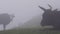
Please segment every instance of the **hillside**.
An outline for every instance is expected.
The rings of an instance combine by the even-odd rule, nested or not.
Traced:
[[[41,15],[37,15],[39,16],[35,16],[31,19],[25,23],[23,23],[25,24],[20,27],[24,28],[31,28],[40,27],[41,17],[42,19]]]

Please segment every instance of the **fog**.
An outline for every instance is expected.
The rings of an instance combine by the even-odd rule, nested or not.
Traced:
[[[11,21],[11,23],[7,25],[6,29],[8,29],[22,25],[28,21],[33,17],[39,15],[41,16],[43,12],[38,6],[40,5],[41,6],[46,8],[47,10],[49,8],[47,4],[50,4],[53,8],[53,9],[57,8],[59,11],[60,9],[59,5],[60,7],[59,3],[60,5],[60,0],[0,0],[0,13],[5,13],[14,14],[15,15],[15,19],[14,17],[13,21]],[[0,27],[1,31],[3,29],[3,25],[1,25]]]

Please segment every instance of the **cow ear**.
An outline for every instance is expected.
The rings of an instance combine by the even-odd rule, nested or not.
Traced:
[[[46,11],[46,9],[40,6],[37,6],[40,8],[44,11]]]

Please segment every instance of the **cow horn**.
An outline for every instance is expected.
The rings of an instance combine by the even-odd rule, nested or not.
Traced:
[[[46,9],[40,6],[37,6],[40,8],[45,11],[46,11]]]
[[[51,9],[52,9],[51,5],[48,4],[48,5],[50,8]]]

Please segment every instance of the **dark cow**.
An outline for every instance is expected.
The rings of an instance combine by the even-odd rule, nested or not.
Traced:
[[[48,4],[48,5],[50,8],[51,9],[46,9],[40,6],[38,7],[41,8],[44,12],[42,16],[42,20],[40,24],[43,26],[46,26],[50,25],[54,27],[55,29],[59,29],[60,31],[60,11],[57,11],[57,9],[53,10],[52,11],[52,7]]]
[[[0,24],[4,24],[3,25],[5,31],[6,24],[7,26],[12,20],[15,16],[14,15],[10,15],[6,13],[2,14],[0,14]]]

